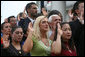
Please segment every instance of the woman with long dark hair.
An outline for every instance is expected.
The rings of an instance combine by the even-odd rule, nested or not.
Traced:
[[[61,29],[63,32],[62,36],[61,37],[61,52],[59,53],[55,53],[53,51],[51,55],[54,56],[78,56],[76,54],[76,50],[72,37],[72,33],[69,23],[66,22],[61,24]],[[56,49],[56,51],[57,51],[57,50]]]

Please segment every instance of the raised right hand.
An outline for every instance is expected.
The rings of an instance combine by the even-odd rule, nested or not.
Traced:
[[[3,48],[8,48],[10,44],[10,40],[3,40]]]
[[[68,12],[68,14],[70,18],[73,18],[73,14],[71,8]]]
[[[59,23],[58,22],[57,27],[58,35],[62,35],[63,34],[63,30],[62,32],[61,27]]]
[[[28,30],[27,28],[28,34],[33,32],[34,31],[33,26],[31,21],[28,26]]]

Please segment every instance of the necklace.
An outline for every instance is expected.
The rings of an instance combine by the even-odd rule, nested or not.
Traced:
[[[72,53],[72,52],[69,48],[69,52]]]
[[[67,47],[68,50],[71,54],[72,52],[68,46]]]
[[[20,50],[18,51],[20,56],[22,56],[22,51]]]
[[[19,51],[19,54],[21,54],[21,51]]]

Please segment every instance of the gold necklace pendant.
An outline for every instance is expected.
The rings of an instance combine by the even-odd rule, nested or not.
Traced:
[[[72,53],[72,52],[68,46],[67,47],[69,52]]]
[[[21,54],[21,51],[18,52]]]

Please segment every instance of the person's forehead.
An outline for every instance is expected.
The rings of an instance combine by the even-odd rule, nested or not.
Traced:
[[[5,23],[4,26],[10,25],[11,27],[10,23]]]
[[[69,24],[65,24],[61,27],[64,28],[70,28],[70,25]]]
[[[10,20],[16,20],[16,18],[12,17],[14,18],[10,18]]]
[[[80,3],[79,6],[85,5],[84,4],[84,3]]]
[[[38,7],[38,6],[34,4],[32,5],[30,6],[32,7]]]
[[[42,21],[48,21],[47,17],[45,18],[43,18]]]
[[[16,28],[15,32],[16,31],[22,31],[22,28]]]
[[[47,23],[48,19],[46,18],[45,18],[41,20],[40,23],[44,22],[45,20]]]
[[[61,19],[61,17],[57,15],[58,16],[52,16],[52,19]]]

